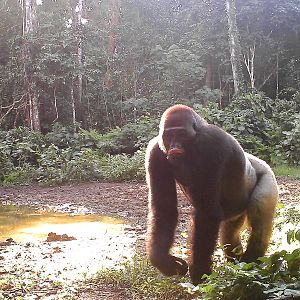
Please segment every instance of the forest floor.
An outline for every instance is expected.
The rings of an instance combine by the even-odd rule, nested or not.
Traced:
[[[134,251],[139,251],[143,253],[146,229],[147,209],[147,186],[142,183],[79,183],[54,187],[24,186],[6,187],[0,189],[0,205],[24,205],[41,209],[65,213],[72,215],[80,213],[110,216],[123,220],[125,233],[129,238],[128,243],[134,247]],[[64,259],[69,253],[66,244],[75,241],[58,241],[53,244],[44,240],[37,243],[7,242],[0,241],[0,271],[0,277],[16,274],[21,270],[16,271],[16,265],[33,273],[33,265],[38,265],[36,252],[42,252],[40,258],[49,264],[50,260],[57,262]],[[97,286],[91,286],[81,292],[77,293],[77,299],[120,300],[130,299],[126,296],[126,291],[109,285],[102,284]],[[280,190],[280,201],[285,204],[300,204],[300,181],[287,178],[278,178]],[[177,243],[184,237],[179,233],[186,230],[189,219],[191,208],[180,192],[179,207],[180,219],[177,234]],[[0,300],[2,292],[5,299],[14,299],[18,296],[26,295],[26,291],[20,289],[14,282],[1,288],[0,280]],[[89,247],[100,245],[94,242],[96,238],[78,239],[79,247],[84,249],[86,253],[90,252]],[[45,281],[37,291],[31,291],[31,299],[43,299],[47,289]],[[108,255],[110,244],[107,249],[96,253],[97,258],[96,262],[107,259],[114,261]],[[60,299],[55,296],[58,291],[52,291],[47,299]],[[115,247],[121,244],[117,235],[112,241]],[[65,267],[61,270],[56,271],[60,274],[67,268]],[[80,261],[79,254],[75,261]]]

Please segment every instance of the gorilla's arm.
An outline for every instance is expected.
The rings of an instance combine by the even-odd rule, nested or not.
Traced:
[[[219,200],[219,186],[215,183],[220,181],[219,180],[213,181],[208,181],[202,178],[202,183],[205,184],[206,189],[204,191],[201,187],[195,194],[193,199],[194,203],[194,209],[192,229],[191,244],[190,269],[190,274],[193,284],[198,284],[201,280],[203,274],[211,274],[212,257],[218,237],[220,225],[223,219],[223,212]],[[216,171],[215,175],[218,179],[219,175]]]
[[[188,268],[186,262],[169,254],[169,251],[172,245],[174,239],[174,235],[178,217],[177,204],[177,199],[176,186],[170,166],[165,156],[158,146],[156,139],[151,141],[147,150],[146,162],[147,174],[147,178],[149,189],[149,209],[148,222],[147,245],[147,252],[151,262],[155,266],[165,275],[173,275],[177,274],[184,275],[187,271]]]

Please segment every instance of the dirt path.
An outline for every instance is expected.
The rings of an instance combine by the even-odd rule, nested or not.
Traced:
[[[87,213],[123,217],[131,223],[132,229],[138,237],[140,249],[144,249],[144,241],[146,229],[147,205],[147,188],[145,184],[139,183],[96,183],[83,183],[55,187],[23,186],[4,188],[0,188],[0,204],[9,205],[7,204],[26,205],[40,207],[59,212],[74,213]],[[286,204],[291,203],[300,204],[300,180],[294,180],[281,177],[278,181],[280,189],[280,201]],[[117,290],[110,286],[101,286],[96,290],[85,294],[79,299],[119,299],[117,300],[127,299],[123,291]],[[191,209],[180,192],[179,207],[180,219],[178,231],[184,230],[189,220],[188,215]]]
[[[0,204],[8,204],[25,205],[41,207],[45,207],[54,211],[70,213],[87,213],[109,215],[125,218],[135,225],[139,232],[145,232],[146,227],[147,205],[147,189],[146,184],[140,183],[102,183],[97,182],[93,183],[82,183],[52,187],[30,186],[21,186],[5,188],[0,188]],[[296,180],[285,178],[279,178],[278,182],[280,190],[280,201],[286,204],[291,203],[300,203],[300,180]],[[186,214],[190,212],[190,207],[179,190],[179,211],[183,217],[182,222],[186,223],[187,219]]]

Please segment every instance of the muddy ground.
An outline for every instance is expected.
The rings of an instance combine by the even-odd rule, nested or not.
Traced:
[[[146,228],[147,206],[147,188],[145,184],[141,183],[96,183],[79,183],[53,187],[25,186],[9,187],[0,189],[0,204],[8,205],[6,204],[26,205],[48,209],[55,211],[70,213],[98,214],[124,218],[129,222],[131,231],[137,236],[137,246],[139,251],[143,251]],[[286,204],[291,203],[300,204],[300,180],[296,180],[285,178],[279,178],[278,181],[280,189],[280,201]],[[108,299],[117,300],[127,299],[125,291],[117,290],[110,286],[101,285],[94,290],[86,292],[82,295],[78,296],[78,299]],[[192,210],[180,192],[179,206],[180,218],[178,233],[182,230],[186,230],[186,225],[189,221],[188,213]]]

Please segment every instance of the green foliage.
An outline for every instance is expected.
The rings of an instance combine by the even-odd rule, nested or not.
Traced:
[[[287,235],[287,241],[289,244],[293,242],[297,242],[296,241],[300,242],[300,229],[293,229],[295,230],[290,230]]]
[[[120,128],[116,128],[109,131],[105,134],[98,140],[97,147],[105,153],[112,154],[117,154],[122,153],[133,154],[137,150],[141,148],[146,146],[149,140],[153,138],[157,134],[158,120],[159,119],[155,119],[146,117],[142,117],[135,123],[129,123]]]
[[[60,149],[56,146],[52,144],[41,154],[39,161],[39,167],[37,170],[37,181],[47,183],[60,183],[72,180],[91,180],[100,178],[98,167],[99,169],[99,159],[97,155],[93,150],[89,149],[75,151],[71,148],[64,149]]]
[[[17,184],[29,184],[36,180],[37,176],[37,170],[31,165],[27,163],[26,163],[21,166],[19,166],[12,168],[4,174],[4,175],[0,181],[0,185],[2,181],[4,185]]]
[[[144,163],[145,153],[146,152],[138,150],[131,158],[127,155],[123,154],[111,156],[111,155],[107,156],[103,159],[102,168],[102,175],[103,179],[113,181],[136,180],[143,180],[145,177]]]
[[[9,155],[8,154],[4,148],[5,145],[2,145],[0,142],[0,182],[2,182],[7,174],[11,174],[9,173],[13,170],[13,166],[14,167]]]
[[[73,147],[74,148],[78,146],[79,147],[81,146],[79,142],[78,135],[71,126],[63,126],[63,125],[59,123],[55,123],[52,127],[50,132],[45,135],[45,139],[46,139],[48,145],[54,145],[61,149],[65,149],[69,147]]]
[[[203,104],[213,103],[217,103],[221,100],[222,96],[222,92],[218,89],[210,89],[206,86],[204,86],[204,87],[196,91],[195,92],[195,98]]]
[[[282,146],[285,152],[286,152],[287,160],[290,164],[299,165],[300,165],[300,114],[295,114],[292,123],[292,129],[289,131],[284,131],[282,132],[283,136],[283,146]]]
[[[195,287],[186,281],[187,278],[165,277],[158,273],[158,271],[151,266],[148,261],[141,257],[135,256],[132,261],[126,261],[116,268],[101,270],[93,280],[94,283],[101,283],[112,284],[127,291],[129,298],[158,299],[192,299],[215,300],[248,300],[257,299],[265,300],[286,298],[287,299],[300,297],[300,248],[298,247],[290,251],[283,250],[275,252],[267,257],[261,257],[259,263],[225,263],[214,265],[214,271],[210,276],[204,275],[204,282]],[[296,241],[300,246],[300,230],[290,230],[287,235],[287,241],[292,243]],[[287,223],[290,220],[289,215],[294,213],[289,210],[283,209],[283,214]],[[299,216],[295,220],[299,222]]]
[[[117,7],[113,7],[110,0],[97,1],[91,0],[86,3],[84,24],[77,24],[76,13],[69,13],[72,6],[68,1],[45,0],[36,8],[37,30],[27,38],[32,54],[30,59],[24,62],[23,37],[20,28],[24,17],[21,5],[5,0],[0,10],[1,21],[0,26],[0,100],[1,120],[3,128],[8,129],[16,125],[29,125],[26,103],[27,82],[24,78],[24,65],[30,70],[40,102],[42,128],[48,130],[55,119],[65,125],[72,124],[72,90],[76,106],[76,120],[85,128],[96,128],[101,131],[135,121],[143,114],[156,115],[172,104],[180,102],[193,104],[198,102],[205,104],[210,101],[228,103],[232,96],[232,73],[228,48],[228,33],[224,3],[220,1],[157,1],[125,0],[117,3]],[[294,0],[275,1],[250,1],[237,1],[237,15],[243,53],[246,60],[250,50],[255,48],[254,59],[254,71],[256,88],[265,92],[269,96],[275,98],[277,77],[275,67],[278,63],[279,96],[290,99],[292,94],[299,93],[299,61],[300,45],[298,37],[299,15],[299,3]],[[118,46],[114,52],[107,51],[112,32]],[[80,96],[76,80],[79,70],[83,77],[83,90]],[[113,12],[116,18],[112,27],[102,20],[111,20]],[[78,55],[79,39],[82,43],[82,64]]]
[[[154,136],[155,129],[152,120],[145,118],[135,124],[129,124],[121,129],[116,129],[103,135],[93,130],[89,131],[80,129],[76,132],[71,128],[66,127],[59,124],[53,125],[53,131],[48,133],[44,136],[24,128],[15,129],[5,132],[0,132],[0,181],[4,184],[39,182],[45,184],[58,184],[69,181],[90,180],[107,180],[111,181],[134,180],[140,180],[144,178],[144,159],[145,151],[136,149],[143,148],[147,140]],[[133,155],[122,153],[126,151],[134,153]],[[111,155],[111,151],[119,154]]]
[[[87,149],[75,152],[70,148],[61,150],[52,144],[41,156],[39,163],[40,167],[36,170],[37,176],[37,181],[44,183],[60,183],[69,181],[98,180],[116,181],[137,180],[143,179],[145,175],[143,164],[145,155],[144,151],[138,151],[131,157],[125,154],[113,155],[101,155],[97,150]]]
[[[272,107],[273,103],[272,99],[263,96],[259,94],[247,94],[231,102],[229,106],[225,110],[226,118],[223,123],[224,129],[229,132],[238,139],[241,144],[247,151],[264,159],[270,162],[270,158],[272,151],[272,141],[271,136],[274,131],[274,125],[270,117],[272,114]]]
[[[289,228],[293,228],[290,230],[298,230],[297,226],[300,225],[300,210],[296,208],[298,207],[292,206],[283,206],[282,204],[278,204],[277,210],[276,212],[275,227],[275,231],[278,227],[281,231],[283,229],[281,228],[287,224],[289,225]]]
[[[20,182],[62,183],[71,180],[127,180],[144,178],[144,152],[139,150],[145,148],[149,140],[157,134],[159,118],[147,117],[138,117],[137,122],[127,123],[123,127],[112,129],[101,135],[97,130],[86,130],[79,128],[67,127],[58,123],[53,125],[52,130],[45,135],[40,134],[21,127],[7,131],[0,131],[0,182],[6,184]],[[237,138],[245,150],[273,164],[283,165],[285,164],[298,165],[300,161],[300,118],[297,112],[297,103],[292,96],[290,100],[279,99],[275,101],[261,94],[246,94],[233,101],[225,110],[219,110],[217,102],[210,102],[205,106],[196,103],[193,108],[210,122],[218,125]]]
[[[278,297],[291,296],[300,297],[300,248],[290,252],[284,251],[276,252],[269,257],[260,258],[261,264],[249,263],[250,264],[243,263],[235,264],[231,263],[227,263],[221,266],[216,267],[214,272],[209,276],[207,276],[205,282],[201,284],[194,290],[208,300],[212,299],[217,300],[233,300],[237,299],[241,300],[254,299],[270,299]]]
[[[217,103],[210,103],[206,106],[198,105],[194,105],[195,110],[210,122],[219,126],[236,137],[246,151],[251,153],[273,164],[284,164],[297,165],[300,161],[299,128],[300,124],[299,113],[297,113],[297,105],[296,100],[292,99],[287,100],[281,99],[273,100],[261,94],[250,93],[233,100],[224,110],[219,109]]]
[[[178,284],[180,279],[163,278],[156,269],[154,269],[144,257],[135,256],[132,261],[128,261],[123,263],[115,269],[105,269],[101,271],[96,275],[95,282],[109,283],[120,287],[126,289],[129,298],[132,299],[166,300],[173,299],[192,299],[191,295],[182,287]]]
[[[275,166],[273,169],[276,176],[282,176],[289,177],[297,179],[300,179],[300,168],[295,166],[293,167],[294,166],[281,165],[277,165],[279,166]]]
[[[280,203],[276,214],[273,234],[274,238],[272,249],[276,249],[276,251],[267,256],[259,258],[259,263],[234,263],[228,262],[214,266],[214,272],[208,276],[204,276],[204,282],[195,287],[189,284],[185,284],[186,288],[190,290],[190,292],[195,293],[205,300],[236,300],[265,299],[298,298],[300,295],[300,240],[299,215],[300,211],[294,207],[284,206]],[[286,250],[279,250],[284,248]]]
[[[36,164],[37,160],[37,156],[40,148],[44,142],[44,138],[40,133],[32,131],[27,128],[21,127],[7,131],[0,131],[0,141],[1,143],[0,150],[3,155],[10,158],[14,165],[18,165],[20,166],[25,163]]]

